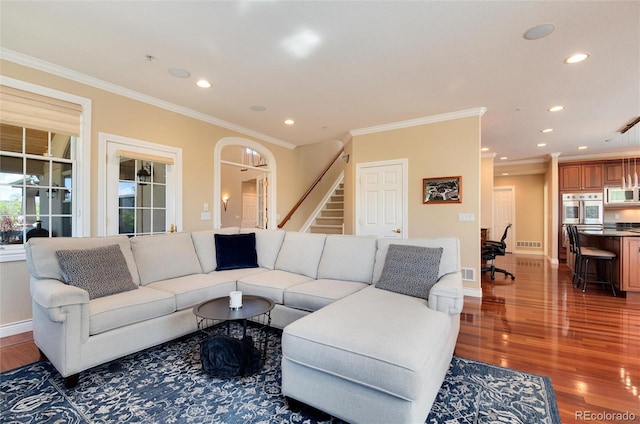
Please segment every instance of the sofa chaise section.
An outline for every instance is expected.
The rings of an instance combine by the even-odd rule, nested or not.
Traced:
[[[454,238],[437,239],[378,240],[373,277],[377,281],[382,273],[387,250],[390,244],[409,244],[443,249],[438,274],[438,282],[432,287],[427,300],[369,286],[296,321],[284,328],[282,338],[282,390],[284,395],[322,410],[338,418],[354,423],[424,422],[443,380],[452,357],[459,330],[459,317],[463,301],[458,240]]]

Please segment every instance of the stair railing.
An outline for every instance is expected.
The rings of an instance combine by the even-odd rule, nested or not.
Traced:
[[[278,225],[278,228],[283,228],[286,223],[287,223],[302,204],[331,168],[338,159],[342,156],[344,152],[344,148],[342,148],[334,157],[310,186],[293,207],[285,217]]]

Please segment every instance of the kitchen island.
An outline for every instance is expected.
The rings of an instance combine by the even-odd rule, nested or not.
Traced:
[[[613,262],[614,266],[614,284],[617,290],[625,293],[628,300],[640,301],[640,228],[618,229],[620,228],[605,228],[601,230],[583,230],[579,231],[581,245],[595,247],[613,252],[617,255]]]

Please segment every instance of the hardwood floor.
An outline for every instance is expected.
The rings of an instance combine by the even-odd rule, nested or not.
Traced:
[[[563,424],[585,421],[586,414],[621,413],[635,414],[635,420],[640,421],[640,303],[634,303],[622,297],[613,297],[610,291],[605,291],[598,285],[588,285],[586,294],[572,286],[569,268],[564,263],[555,268],[541,258],[519,255],[507,255],[496,260],[496,265],[514,273],[517,280],[504,279],[502,274],[497,274],[494,283],[485,275],[482,280],[483,299],[466,297],[461,322],[461,329],[456,348],[456,355],[518,370],[547,376],[551,378]],[[613,416],[604,417],[609,418],[598,422],[624,422]]]
[[[40,360],[40,356],[39,351],[33,342],[33,337],[31,332],[6,337],[0,339],[0,373],[9,370]]]
[[[599,286],[590,284],[585,294],[571,285],[569,269],[563,264],[554,268],[542,258],[527,256],[510,255],[497,258],[496,265],[515,273],[517,280],[503,279],[500,273],[493,282],[485,275],[482,284],[483,299],[466,297],[461,320],[461,328],[456,349],[456,355],[522,371],[549,376],[552,381],[563,423],[586,421],[587,414],[621,413],[634,414],[635,420],[640,421],[640,303],[634,303],[622,297],[615,298]],[[39,353],[32,340],[30,333],[0,339],[0,370],[4,371],[39,360]],[[625,422],[613,416],[605,416],[603,420],[591,422]]]

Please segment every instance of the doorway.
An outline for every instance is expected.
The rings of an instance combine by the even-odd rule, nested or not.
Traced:
[[[214,200],[213,204],[214,228],[221,228],[227,226],[242,226],[244,222],[253,221],[253,213],[245,209],[243,182],[251,181],[255,188],[255,202],[245,199],[255,206],[255,228],[275,229],[277,225],[277,190],[276,161],[274,155],[262,145],[254,141],[239,137],[225,137],[216,144],[214,151]],[[224,212],[221,207],[223,197],[227,199]],[[245,212],[249,218],[245,220]]]
[[[179,231],[182,227],[181,167],[182,153],[181,149],[104,133],[99,133],[99,155],[107,158],[106,162],[100,163],[98,173],[98,190],[101,194],[98,201],[98,235],[112,235],[125,234],[131,236]]]
[[[496,240],[500,240],[506,228],[511,222],[512,226],[508,232],[505,240],[507,253],[513,253],[515,246],[514,240],[516,240],[515,236],[516,232],[515,213],[515,187],[511,186],[505,186],[503,187],[495,187],[493,194],[493,220],[492,233],[489,239]]]

